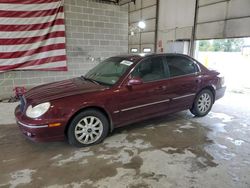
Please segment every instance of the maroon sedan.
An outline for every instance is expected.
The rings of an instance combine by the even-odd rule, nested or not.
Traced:
[[[58,141],[67,138],[70,144],[77,146],[87,146],[93,144],[100,143],[114,128],[123,126],[135,122],[154,117],[189,109],[194,115],[199,117],[204,116],[210,111],[212,106],[215,101],[223,96],[225,91],[224,83],[224,79],[218,72],[209,70],[195,60],[188,56],[179,54],[152,54],[148,55],[129,55],[112,57],[102,62],[91,70],[84,76],[72,79],[39,86],[32,89],[21,97],[21,104],[16,108],[15,113],[17,123],[24,134],[33,141]]]

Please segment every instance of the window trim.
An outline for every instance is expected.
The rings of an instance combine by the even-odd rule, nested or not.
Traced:
[[[198,61],[188,56],[181,54],[174,54],[176,55],[170,54],[158,54],[154,56],[153,57],[159,57],[163,58],[164,63],[166,61],[166,57],[173,57],[171,56],[178,57],[183,57],[188,59],[192,61],[197,66],[198,70],[197,72],[188,75],[184,75],[173,77],[167,77],[163,79],[154,81],[147,82],[143,82],[143,84],[151,83],[152,82],[165,81],[176,78],[181,77],[179,78],[183,77],[195,75],[200,75],[201,71],[201,69],[198,63]],[[121,81],[118,87],[120,87],[119,88],[124,86],[126,81],[129,79],[131,79],[131,74],[138,65],[145,60],[152,57],[146,57],[142,59],[139,62],[135,63],[135,65],[127,72],[129,73],[125,73],[126,75]],[[165,63],[164,66],[166,66]]]

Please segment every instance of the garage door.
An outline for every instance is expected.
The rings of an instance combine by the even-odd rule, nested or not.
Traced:
[[[250,36],[250,0],[198,0],[197,22],[196,35],[196,39],[209,39],[224,38],[228,38],[245,37]]]

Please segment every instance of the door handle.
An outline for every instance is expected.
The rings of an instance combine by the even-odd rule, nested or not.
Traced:
[[[167,86],[163,85],[165,86],[160,86],[162,90],[166,90],[167,88]]]
[[[201,80],[200,79],[196,79],[196,83],[201,83]]]
[[[160,86],[156,88],[155,91],[163,91],[167,89],[167,86]]]

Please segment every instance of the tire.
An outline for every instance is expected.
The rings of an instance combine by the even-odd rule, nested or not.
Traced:
[[[106,136],[108,135],[109,129],[109,122],[107,118],[104,114],[97,110],[86,110],[76,115],[70,124],[70,125],[67,131],[68,141],[71,145],[78,147],[83,147],[92,145],[97,144],[103,141]]]
[[[192,114],[198,117],[202,117],[208,114],[210,111],[213,105],[214,101],[214,97],[212,91],[208,89],[204,89],[197,95],[194,101],[192,108],[190,110]]]

